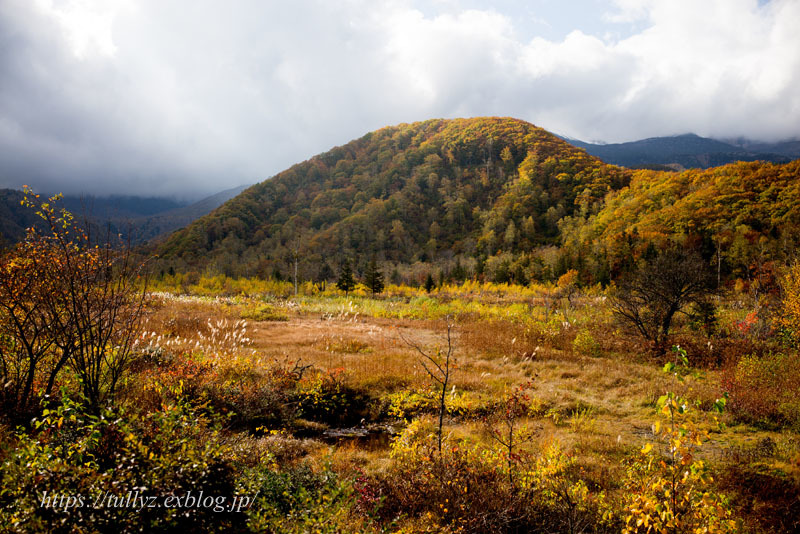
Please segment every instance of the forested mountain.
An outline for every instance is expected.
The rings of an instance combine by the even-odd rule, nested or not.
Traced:
[[[0,189],[0,247],[12,244],[22,240],[25,236],[27,228],[37,223],[39,219],[37,215],[31,210],[21,205],[21,202],[24,197],[23,192],[13,189]]]
[[[707,168],[740,161],[754,161],[758,160],[782,163],[788,162],[800,156],[800,152],[796,153],[799,142],[789,142],[770,144],[741,140],[730,143],[698,136],[694,134],[685,134],[676,136],[658,137],[623,143],[605,144],[594,144],[571,139],[565,139],[572,144],[583,149],[607,163],[634,168],[658,166],[672,166],[676,168]]]
[[[762,142],[740,137],[732,139],[723,139],[723,141],[730,144],[744,149],[754,153],[769,153],[782,155],[787,157],[792,160],[800,158],[800,139],[792,139],[776,142]]]
[[[227,201],[242,192],[247,186],[238,186],[212,195],[190,205],[180,206],[175,208],[132,220],[130,225],[134,232],[133,239],[136,244],[155,239],[159,239],[175,230],[186,226],[195,220],[209,213]]]
[[[416,262],[447,262],[455,256],[481,260],[505,253],[517,254],[560,242],[558,221],[566,215],[596,213],[606,194],[628,184],[629,172],[606,164],[544,130],[523,121],[505,118],[432,120],[384,128],[297,165],[250,188],[209,215],[171,236],[158,251],[165,261],[176,268],[199,267],[234,275],[268,275],[289,265],[296,254],[307,277],[311,277],[327,263],[334,266],[347,257],[361,261],[375,253],[380,261],[406,265]]]
[[[770,262],[791,257],[800,233],[800,162],[784,164],[749,162],[681,173],[625,169],[607,164],[538,127],[505,117],[429,121],[384,128],[299,164],[247,190],[218,209],[168,238],[158,249],[162,269],[203,270],[231,275],[270,276],[292,269],[296,257],[302,279],[329,278],[346,258],[361,269],[372,257],[406,281],[419,283],[430,273],[457,276],[482,275],[491,280],[524,283],[531,279],[552,280],[570,268],[578,269],[585,283],[608,282],[646,255],[670,242],[697,249],[719,273],[720,279],[731,276],[750,280]]]

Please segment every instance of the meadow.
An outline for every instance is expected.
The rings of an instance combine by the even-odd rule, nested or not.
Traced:
[[[292,284],[205,276],[189,287],[169,277],[152,284],[136,349],[138,356],[120,392],[118,422],[79,419],[68,433],[83,449],[81,474],[57,483],[102,489],[102,454],[127,457],[139,468],[149,462],[162,466],[146,487],[155,492],[198,491],[259,495],[246,513],[150,516],[149,528],[169,530],[179,525],[219,531],[333,532],[787,532],[796,528],[800,510],[800,399],[800,359],[766,335],[753,314],[749,294],[732,292],[719,301],[718,321],[713,335],[687,319],[673,329],[674,350],[657,357],[611,313],[605,289],[589,288],[563,299],[556,285],[522,287],[472,282],[432,290],[389,285],[382,295],[371,296],[363,285],[348,295],[305,284],[295,297]],[[36,425],[50,437],[17,449],[19,457],[5,462],[43,462],[42,471],[70,473],[78,467],[49,448],[64,433],[63,412],[46,414]],[[69,511],[60,513],[67,531],[94,531],[97,517],[87,524]],[[120,432],[135,436],[136,446],[103,443],[101,436]],[[187,457],[200,472],[176,482],[172,469],[180,471]],[[110,514],[108,524],[140,525],[141,517]],[[42,515],[34,500],[19,526]],[[43,483],[28,473],[27,491]],[[135,421],[154,418],[147,433]],[[450,373],[443,385],[441,369]],[[7,429],[5,443],[15,440]]]

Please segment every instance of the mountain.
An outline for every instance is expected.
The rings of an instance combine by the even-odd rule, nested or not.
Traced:
[[[722,141],[754,153],[765,153],[778,154],[794,160],[800,158],[800,140],[796,139],[785,140],[780,142],[770,143],[752,140],[744,138],[736,138]]]
[[[65,195],[62,199],[62,203],[65,208],[76,216],[88,215],[92,218],[100,220],[123,221],[151,216],[186,206],[186,204],[172,199],[155,197],[121,196],[97,197],[86,195],[77,196]]]
[[[59,204],[80,219],[87,218],[99,233],[104,235],[109,229],[112,234],[121,234],[125,237],[130,237],[133,244],[140,244],[187,225],[196,219],[212,211],[223,203],[244,190],[248,186],[238,186],[221,192],[189,205],[170,199],[154,197],[114,196],[105,198],[88,196],[64,196]],[[23,239],[27,228],[40,222],[40,218],[31,210],[19,205],[24,195],[20,190],[4,189],[0,191],[0,246],[17,242]]]
[[[40,219],[33,211],[21,205],[24,195],[21,191],[10,189],[0,189],[0,248],[7,245],[15,243],[24,239],[27,228],[37,223]]]
[[[800,154],[794,155],[793,149],[800,152],[800,142],[787,142],[783,144],[772,144],[749,142],[743,142],[737,145],[726,142],[701,137],[694,134],[685,134],[676,136],[651,138],[632,142],[613,144],[593,144],[571,139],[566,140],[572,144],[583,149],[607,163],[632,168],[659,166],[672,166],[679,170],[683,168],[707,168],[740,161],[754,161],[758,160],[782,163],[796,159]]]
[[[233,275],[267,275],[288,265],[297,254],[308,277],[346,258],[363,259],[374,254],[379,261],[408,264],[458,256],[489,257],[501,251],[518,251],[559,242],[558,221],[565,215],[598,211],[606,194],[627,184],[630,172],[606,164],[544,130],[526,122],[508,118],[438,119],[384,128],[300,163],[249,189],[165,240],[156,250],[163,263],[180,268],[207,268]]]
[[[197,219],[209,213],[250,186],[244,185],[222,191],[192,204],[157,213],[150,216],[137,218],[130,221],[131,225],[135,232],[134,242],[141,243],[155,239],[160,239],[167,234],[185,226]]]

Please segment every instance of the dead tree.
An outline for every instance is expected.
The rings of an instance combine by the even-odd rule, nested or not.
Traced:
[[[439,454],[441,458],[443,435],[443,422],[446,411],[446,403],[447,389],[452,375],[454,360],[453,356],[455,347],[452,336],[453,324],[449,315],[446,319],[446,338],[447,348],[444,352],[441,347],[437,347],[435,353],[431,353],[425,350],[418,344],[400,334],[402,340],[420,354],[420,364],[438,389],[438,416],[437,445]]]

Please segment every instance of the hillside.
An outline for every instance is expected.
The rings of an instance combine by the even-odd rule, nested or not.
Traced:
[[[607,163],[632,168],[669,165],[679,168],[707,168],[742,161],[753,161],[757,160],[784,163],[797,157],[792,151],[796,143],[788,142],[777,144],[758,143],[743,141],[735,144],[702,137],[692,134],[674,136],[658,137],[623,143],[605,144],[593,144],[571,139],[566,139],[572,144],[583,149]]]
[[[129,222],[134,230],[134,243],[141,243],[156,239],[161,239],[166,235],[189,224],[193,221],[209,213],[227,201],[242,192],[247,186],[239,186],[234,188],[227,189],[186,206],[181,206],[147,216],[133,219]]]
[[[564,247],[573,257],[581,256],[594,265],[606,265],[612,277],[648,252],[649,248],[673,241],[698,249],[706,256],[722,278],[756,279],[768,273],[771,263],[792,258],[800,241],[800,159],[787,164],[743,162],[705,170],[694,169],[679,173],[659,172],[642,170],[634,172],[629,186],[609,195],[602,210],[586,219],[574,218],[562,222]]]
[[[18,242],[24,238],[26,233],[27,228],[37,223],[39,219],[37,215],[31,210],[25,207],[20,204],[24,196],[22,192],[14,189],[0,189],[0,247]]]
[[[542,129],[523,121],[505,118],[478,118],[474,119],[435,120],[384,128],[314,157],[252,187],[207,216],[171,236],[157,251],[167,262],[177,266],[207,267],[233,275],[267,274],[287,266],[296,252],[308,277],[314,275],[327,262],[334,266],[345,258],[362,258],[376,253],[379,260],[395,263],[430,262],[458,255],[488,257],[502,251],[520,252],[559,241],[558,220],[577,211],[597,212],[606,194],[627,184],[629,172],[604,163]]]
[[[164,235],[187,225],[196,219],[209,213],[222,204],[242,191],[247,186],[240,186],[220,192],[189,205],[170,199],[154,197],[119,196],[115,197],[64,196],[59,204],[80,219],[87,216],[100,235],[105,235],[108,229],[113,234],[122,234],[124,238],[130,237],[132,244],[137,245]],[[16,243],[25,237],[25,229],[42,221],[34,212],[19,205],[24,195],[21,191],[10,189],[0,190],[0,245]]]

